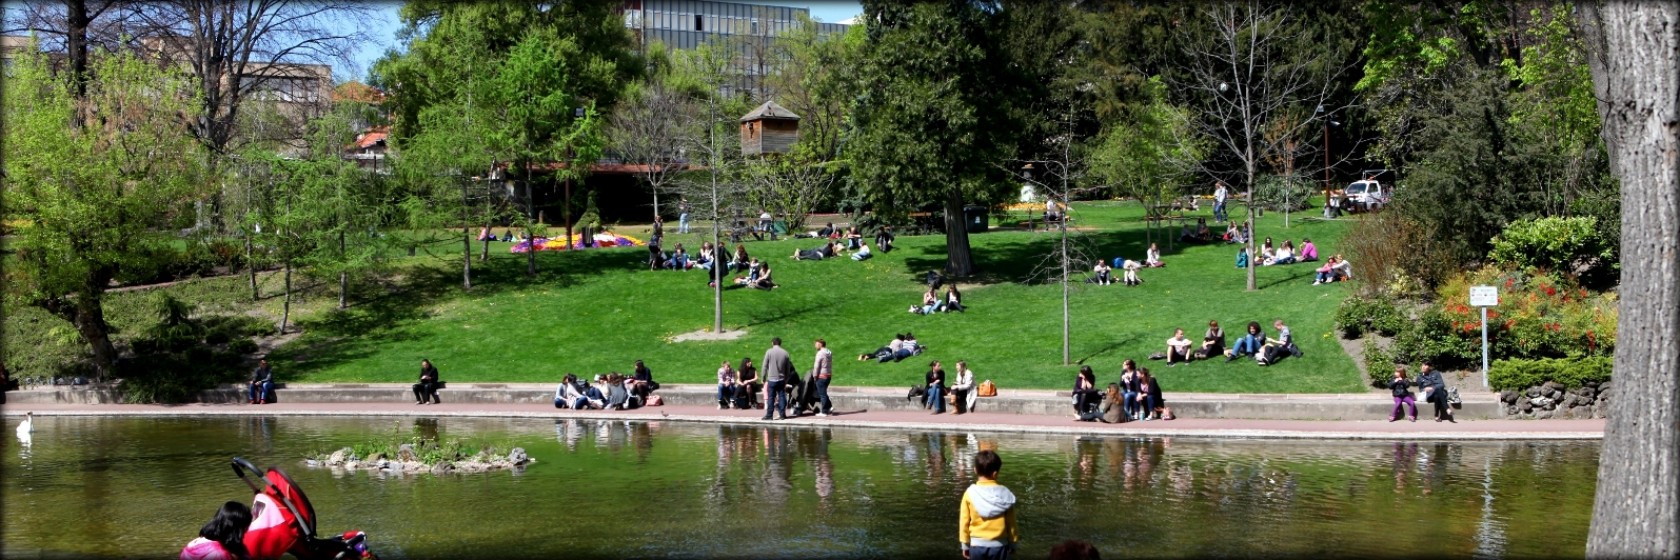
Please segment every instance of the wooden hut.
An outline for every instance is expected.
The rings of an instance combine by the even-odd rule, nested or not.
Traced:
[[[799,116],[772,101],[767,101],[740,119],[742,150],[743,155],[758,155],[789,152],[798,139],[798,126]]]

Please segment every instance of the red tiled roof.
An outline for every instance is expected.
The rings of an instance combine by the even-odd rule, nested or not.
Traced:
[[[358,135],[356,140],[353,144],[354,149],[364,149],[372,147],[383,142],[388,138],[390,128],[386,126],[370,127],[370,129]]]

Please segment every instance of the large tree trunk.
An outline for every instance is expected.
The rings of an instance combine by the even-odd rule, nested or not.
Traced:
[[[953,190],[947,194],[944,203],[944,219],[946,230],[948,257],[946,272],[951,277],[967,277],[973,275],[975,271],[966,225],[964,210],[964,201],[960,192]]]
[[[1625,334],[1617,345],[1614,358],[1615,395],[1610,404],[1586,553],[1589,557],[1640,558],[1673,558],[1680,554],[1680,411],[1674,407],[1680,396],[1680,308],[1680,152],[1680,3],[1600,1],[1578,5],[1603,127],[1601,133],[1622,190],[1622,269],[1618,331]]]
[[[73,323],[81,337],[89,344],[96,371],[95,378],[102,381],[113,372],[117,356],[114,344],[110,338],[110,328],[105,319],[102,304],[102,295],[116,271],[108,268],[101,268],[90,273],[81,292],[76,295],[73,312]]]
[[[66,14],[67,48],[71,69],[71,75],[76,98],[81,99],[86,97],[86,88],[88,80],[87,69],[89,56],[88,39],[88,29],[91,21],[85,0],[65,0]]]

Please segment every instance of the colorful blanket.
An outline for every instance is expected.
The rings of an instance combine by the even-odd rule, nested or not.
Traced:
[[[533,246],[539,251],[556,251],[584,248],[581,237],[575,235],[569,244],[561,239],[537,238],[533,241],[523,241],[515,244],[509,249],[513,253],[525,253],[531,251]],[[636,238],[607,231],[593,234],[595,248],[631,246],[645,246],[646,242]]]

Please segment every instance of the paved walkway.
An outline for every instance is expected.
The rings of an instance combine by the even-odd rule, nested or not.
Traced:
[[[166,405],[33,403],[5,405],[3,413],[11,419],[30,411],[39,416],[191,416],[214,415],[514,417],[523,418],[607,418],[722,423],[759,423],[800,426],[836,426],[866,428],[982,431],[1088,435],[1227,437],[1246,438],[1480,440],[1527,439],[1602,439],[1605,423],[1604,419],[1538,420],[1466,420],[1456,423],[1436,422],[1424,417],[1419,422],[1374,420],[1338,421],[1213,419],[1197,418],[1112,424],[1078,422],[1067,416],[977,412],[963,415],[891,410],[850,410],[831,417],[804,417],[772,422],[761,421],[761,411],[719,410],[712,406],[675,405],[624,411],[577,411],[556,409],[550,404],[506,403],[446,403],[438,405],[415,405],[411,403],[362,402],[348,403],[206,404]]]

